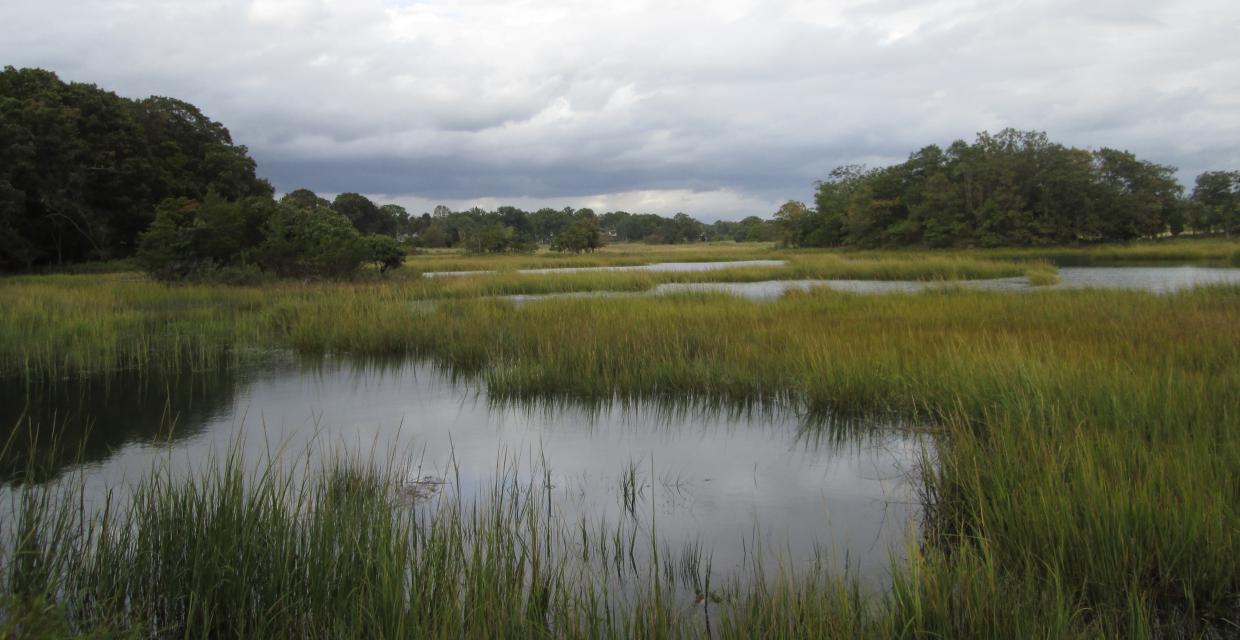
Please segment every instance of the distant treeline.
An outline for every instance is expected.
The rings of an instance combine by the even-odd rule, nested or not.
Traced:
[[[752,216],[738,222],[722,221],[707,225],[681,212],[670,218],[648,213],[608,212],[600,215],[591,209],[545,208],[530,212],[506,205],[490,212],[478,208],[457,212],[439,205],[434,212],[409,221],[407,228],[416,245],[426,247],[460,247],[479,253],[533,250],[539,243],[577,251],[594,249],[606,242],[641,242],[663,244],[674,244],[714,240],[769,241],[777,239],[779,231],[772,222]]]
[[[790,200],[776,214],[785,244],[796,246],[929,246],[1020,246],[1123,241],[1192,232],[1233,234],[1240,232],[1240,171],[1217,171],[1200,174],[1189,198],[1174,177],[1175,168],[1139,159],[1129,152],[1104,148],[1093,152],[1050,142],[1045,133],[1005,129],[997,134],[979,133],[973,145],[959,140],[945,150],[933,145],[914,152],[905,163],[874,169],[853,165],[836,168],[827,180],[816,183],[815,208]]]

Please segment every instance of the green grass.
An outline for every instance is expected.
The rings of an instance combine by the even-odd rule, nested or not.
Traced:
[[[533,481],[519,482],[517,468],[501,465],[493,484],[477,497],[446,494],[437,503],[415,508],[398,472],[400,459],[345,454],[323,469],[287,468],[276,458],[251,466],[234,450],[187,473],[166,462],[152,469],[125,500],[108,501],[105,511],[81,511],[83,485],[69,481],[54,487],[27,485],[12,493],[5,543],[0,549],[0,637],[428,638],[559,637],[571,638],[810,637],[1106,637],[1117,631],[1150,631],[1144,608],[1134,599],[1123,628],[1075,611],[1060,599],[1064,593],[1010,580],[986,555],[965,547],[948,557],[933,549],[910,549],[911,562],[894,565],[890,593],[864,593],[854,575],[829,573],[821,564],[754,566],[723,580],[697,546],[674,550],[651,544],[658,524],[626,518],[619,523],[562,522],[536,468]]]
[[[343,348],[364,354],[409,353],[411,345],[408,333],[412,311],[419,301],[589,291],[645,291],[666,282],[706,282],[820,278],[942,280],[1006,277],[1048,269],[1040,263],[1021,264],[954,256],[903,257],[856,259],[826,253],[790,255],[786,266],[737,268],[704,272],[597,272],[558,274],[518,274],[507,270],[497,274],[451,278],[421,278],[416,271],[385,279],[375,278],[352,282],[283,282],[250,287],[198,284],[166,286],[137,274],[26,276],[0,279],[0,378],[53,379],[119,370],[212,369],[250,351],[278,348],[318,351]],[[522,257],[495,257],[504,263]],[[343,335],[351,335],[347,346],[340,343]]]
[[[976,256],[986,258],[1042,259],[1089,264],[1157,262],[1197,262],[1227,264],[1230,256],[1240,250],[1240,239],[1212,237],[1208,238],[1183,238],[1064,248],[1056,247],[1017,249],[997,249],[979,250],[972,252]]]
[[[648,399],[791,403],[811,412],[909,415],[935,427],[936,460],[924,468],[926,527],[887,593],[863,596],[846,577],[775,570],[751,588],[736,587],[711,632],[730,637],[794,637],[814,634],[865,637],[1209,637],[1235,633],[1240,615],[1240,381],[1240,286],[1215,286],[1166,295],[1121,291],[1033,291],[1022,295],[954,289],[911,295],[862,296],[823,291],[790,294],[772,303],[755,303],[720,294],[621,299],[564,299],[519,306],[477,296],[575,287],[647,287],[652,274],[501,275],[441,280],[408,277],[374,282],[283,284],[260,288],[164,287],[130,276],[50,276],[0,280],[0,372],[30,381],[129,368],[143,370],[219,367],[268,346],[305,352],[421,356],[485,380],[492,395],[511,398]],[[598,619],[599,587],[569,579],[551,593],[542,633],[530,626],[511,575],[528,588],[529,574],[453,560],[439,566],[450,612],[466,611],[470,584],[508,585],[481,609],[487,635],[701,636],[704,620],[658,602],[661,587],[650,581],[644,596]],[[937,276],[995,264],[966,256],[897,254],[884,257],[791,252],[785,269]],[[531,552],[513,537],[529,522],[492,520],[479,524],[449,512],[436,522],[448,532],[442,544],[485,537],[515,546],[505,559]],[[149,519],[125,530],[181,531],[168,548],[199,543],[189,524],[161,524],[153,518],[210,485],[163,484]],[[321,620],[406,620],[387,609],[349,609],[347,593],[323,607]],[[304,536],[292,523],[313,522],[313,515],[279,516],[283,497],[249,518],[277,518],[264,540]],[[43,594],[22,605],[60,620],[74,605]],[[445,617],[426,627],[426,635],[475,635]],[[211,598],[215,578],[198,577],[176,591]],[[233,567],[227,534],[217,534],[221,566]],[[368,597],[384,608],[410,595]],[[374,554],[418,553],[376,546]],[[52,499],[47,514],[73,503]],[[727,277],[767,278],[747,270]],[[70,551],[48,558],[94,557]],[[389,522],[381,509],[365,520]],[[346,635],[380,627],[339,628]],[[193,617],[191,633],[208,623]]]

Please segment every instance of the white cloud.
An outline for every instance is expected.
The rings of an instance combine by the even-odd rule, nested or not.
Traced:
[[[1081,146],[1118,146],[1191,173],[1209,168],[1240,167],[1240,38],[1240,6],[1229,0],[1106,0],[1085,4],[1067,0],[996,3],[982,0],[714,1],[460,0],[253,0],[129,2],[102,0],[9,0],[0,11],[0,54],[8,65],[49,67],[67,79],[92,82],[130,96],[173,95],[194,102],[233,131],[281,187],[398,193],[411,198],[533,203],[605,193],[620,203],[634,193],[733,194],[734,207],[697,195],[689,200],[732,211],[809,195],[811,182],[839,163],[897,159],[916,148],[1007,126],[1047,130],[1054,140]],[[661,214],[676,212],[681,195],[651,200]]]

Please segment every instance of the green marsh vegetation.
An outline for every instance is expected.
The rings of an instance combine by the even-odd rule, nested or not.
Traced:
[[[909,561],[893,568],[892,588],[882,594],[863,593],[845,576],[783,569],[734,587],[711,632],[740,637],[848,633],[865,637],[1034,635],[1059,637],[1221,635],[1234,631],[1240,582],[1240,440],[1236,436],[1240,381],[1240,286],[1217,286],[1164,295],[1125,291],[1035,291],[1020,295],[964,290],[868,297],[816,290],[761,304],[714,293],[660,298],[551,300],[521,307],[482,297],[526,287],[608,288],[644,286],[661,278],[769,278],[769,274],[861,270],[887,277],[993,277],[1029,266],[938,254],[939,264],[899,251],[886,260],[741,247],[750,256],[787,258],[789,266],[689,274],[609,273],[474,276],[434,280],[409,274],[351,282],[278,283],[261,287],[165,286],[136,275],[19,277],[0,282],[3,368],[8,379],[30,382],[125,368],[140,370],[225,367],[266,348],[289,348],[306,353],[395,354],[426,358],[485,381],[495,397],[615,399],[698,398],[732,402],[781,402],[832,414],[899,414],[923,421],[936,437],[935,457],[923,467],[924,539],[910,541]],[[674,636],[701,633],[696,611],[652,604],[661,592],[652,581],[636,605],[593,617],[589,586],[567,579],[535,618],[555,635],[589,635],[608,627],[623,635]],[[468,585],[512,578],[506,598],[529,598],[527,574],[462,562],[436,565],[464,603]],[[527,634],[531,617],[526,601],[486,607],[489,633]],[[531,551],[513,537],[524,524],[494,520],[482,527],[529,567]],[[413,550],[382,547],[379,575],[403,576]],[[292,521],[269,500],[247,503],[233,491],[218,495],[255,508],[252,518]],[[166,484],[160,499],[179,504],[209,484]],[[157,619],[185,626],[218,619],[159,612]],[[97,564],[106,560],[67,550],[45,556]],[[389,619],[369,611],[339,620],[362,625]],[[81,604],[48,595],[42,602],[58,612]],[[274,527],[267,541],[306,535]],[[529,267],[536,256],[495,258]],[[431,626],[436,634],[459,635],[461,627]],[[205,581],[184,589],[217,595]],[[138,520],[137,530],[173,526]],[[49,514],[73,501],[49,501]],[[440,303],[421,310],[413,303],[432,299]],[[379,510],[367,522],[388,522]]]
[[[313,352],[344,350],[359,354],[420,354],[431,337],[422,331],[431,327],[412,314],[418,301],[458,299],[467,300],[488,296],[586,291],[644,291],[666,282],[738,281],[825,278],[946,280],[1018,276],[1025,272],[1048,269],[1044,263],[1025,264],[947,255],[882,257],[857,259],[820,252],[777,252],[765,246],[741,248],[742,253],[720,254],[717,247],[659,253],[642,250],[571,266],[600,266],[612,259],[626,265],[641,255],[640,262],[720,258],[728,255],[787,259],[785,266],[732,268],[705,272],[594,272],[555,274],[519,274],[512,269],[548,265],[534,257],[505,256],[487,259],[452,257],[452,266],[487,266],[499,273],[449,278],[420,278],[422,255],[409,260],[410,268],[385,277],[377,273],[351,281],[281,281],[253,286],[198,284],[163,285],[137,273],[82,275],[17,276],[0,280],[0,375],[41,379],[152,367],[167,371],[183,367],[202,369],[217,366],[245,352],[284,348]],[[440,259],[427,261],[439,271]]]

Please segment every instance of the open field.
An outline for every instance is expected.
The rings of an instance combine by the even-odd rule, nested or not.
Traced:
[[[816,290],[761,304],[717,294],[631,299],[566,299],[516,306],[480,295],[575,290],[641,290],[659,282],[784,277],[966,278],[1016,275],[1030,268],[973,254],[834,254],[732,246],[732,259],[787,258],[788,266],[698,273],[510,274],[444,279],[405,276],[349,283],[284,283],[262,287],[162,286],[133,275],[24,277],[0,281],[0,372],[16,384],[95,374],[119,368],[169,371],[239,364],[267,349],[427,358],[487,382],[491,394],[516,398],[630,399],[691,398],[720,403],[787,403],[814,413],[912,416],[934,434],[936,455],[923,466],[925,539],[910,540],[910,561],[895,567],[889,592],[862,594],[849,577],[807,570],[731,587],[710,632],[727,637],[1226,637],[1240,628],[1240,286],[1214,286],[1165,295],[1125,291],[1035,291],[1024,294],[954,290],[870,297]],[[277,473],[256,487],[233,486],[224,460],[221,474],[184,483],[156,482],[125,520],[152,538],[121,532],[93,553],[69,545],[26,557],[34,575],[60,561],[84,578],[61,603],[45,582],[6,582],[28,624],[55,624],[86,602],[100,602],[98,624],[124,632],[160,624],[191,633],[232,619],[247,632],[293,633],[319,621],[341,635],[420,631],[431,636],[701,636],[707,621],[698,608],[676,608],[661,600],[666,574],[648,566],[627,608],[608,609],[600,585],[570,571],[569,558],[613,532],[576,530],[514,506],[530,494],[475,512],[446,510],[411,523],[391,503],[383,470],[327,473],[323,483],[288,487]],[[410,259],[415,270],[543,267],[542,256],[486,258],[426,255]],[[346,532],[368,556],[344,577],[351,590],[330,596],[313,591],[344,562],[334,531]],[[157,593],[143,586],[145,578],[179,565],[187,548],[231,558],[219,567],[187,567]],[[31,530],[52,531],[72,518],[74,501],[54,499],[31,506]],[[235,598],[224,586],[259,573],[288,583],[257,584],[253,599]],[[640,262],[722,258],[711,247],[645,256]],[[534,531],[563,543],[544,555],[528,545]],[[328,494],[342,482],[363,494],[343,505]],[[444,609],[415,611],[426,586]],[[599,253],[572,267],[636,258]],[[133,593],[130,610],[98,594]],[[295,605],[271,600],[284,591],[306,598]],[[1198,254],[1230,256],[1221,240]],[[412,535],[426,542],[410,548],[398,542]]]

